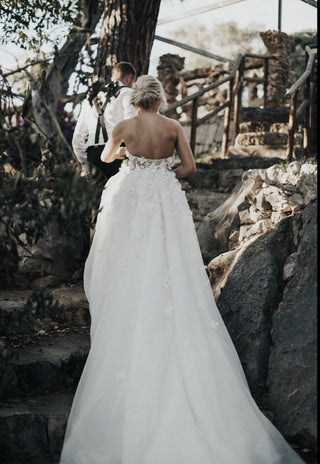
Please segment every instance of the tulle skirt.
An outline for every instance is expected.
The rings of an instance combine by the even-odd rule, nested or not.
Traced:
[[[129,155],[129,163],[108,181],[102,195],[95,234],[85,268],[84,283],[92,320],[91,331],[91,349],[75,395],[66,433],[60,464],[298,464],[303,462],[266,417],[260,412],[251,395],[237,354],[217,308],[203,263],[190,209],[180,185],[171,169],[173,158],[155,161]]]

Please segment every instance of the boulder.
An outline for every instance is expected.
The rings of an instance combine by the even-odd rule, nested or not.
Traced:
[[[59,231],[58,227],[52,223],[46,226],[44,236],[39,239],[33,246],[24,248],[19,247],[20,260],[18,274],[18,280],[20,284],[29,286],[31,281],[31,286],[35,288],[39,288],[50,285],[54,286],[63,281],[68,281],[83,263],[83,256],[85,252],[85,245],[80,233],[75,230],[75,234],[71,237],[67,237]]]
[[[270,344],[271,316],[277,308],[281,286],[281,280],[283,265],[292,247],[291,238],[291,218],[280,221],[277,228],[255,239],[249,240],[240,247],[230,263],[231,269],[225,269],[221,274],[223,278],[223,288],[219,279],[212,283],[214,290],[217,286],[220,295],[217,304],[232,339],[235,345],[242,363],[251,390],[257,401],[261,404],[263,387],[267,379]],[[213,260],[208,267],[213,277],[214,271],[215,262]]]
[[[316,339],[317,313],[317,268],[316,264],[317,214],[316,203],[311,203],[301,215],[302,225],[299,244],[296,251],[288,257],[284,269],[284,278],[287,283],[284,289],[282,299],[272,318],[272,342],[269,361],[268,376],[269,404],[275,415],[275,424],[283,434],[294,437],[299,442],[310,448],[315,448],[316,444]],[[298,222],[300,218],[296,217],[294,221]]]
[[[238,206],[244,202],[246,196],[251,190],[255,181],[252,179],[247,179],[236,186],[231,194],[222,205],[207,215],[204,219],[198,230],[198,237],[203,256],[205,262],[209,262],[211,259],[228,250],[228,238],[232,230],[232,226],[236,217],[238,217]]]

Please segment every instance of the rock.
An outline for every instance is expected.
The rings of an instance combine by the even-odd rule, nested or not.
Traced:
[[[305,165],[303,165],[301,169],[302,174],[297,183],[297,189],[299,193],[301,193],[304,199],[304,204],[307,205],[312,201],[316,199],[317,197],[317,178],[315,173],[304,173],[303,169]]]
[[[255,204],[258,210],[272,210],[272,207],[270,203],[266,200],[265,195],[265,189],[262,189],[256,196],[255,201],[256,199]]]
[[[317,173],[317,166],[318,165],[309,163],[305,163],[301,165],[300,173],[301,175],[306,174],[312,174],[316,175]]]
[[[59,230],[57,226],[52,223],[47,225],[44,236],[39,239],[37,243],[26,249],[19,247],[20,262],[19,264],[18,279],[24,282],[36,281],[34,287],[45,285],[45,281],[37,280],[50,276],[48,279],[53,286],[62,281],[68,281],[76,270],[80,267],[82,263],[85,243],[81,236],[65,237]]]
[[[289,255],[284,266],[283,271],[283,280],[286,281],[293,276],[294,272],[295,272],[297,257],[297,252],[294,252],[290,255]]]
[[[296,193],[297,189],[295,185],[284,183],[282,186],[283,191],[286,193],[291,194]]]
[[[230,240],[234,242],[237,242],[239,238],[239,231],[237,230],[233,230],[235,231],[232,231],[229,237],[229,241]]]
[[[251,190],[254,184],[254,180],[250,180],[248,179],[237,186],[229,197],[215,210],[207,215],[204,219],[197,232],[199,241],[203,256],[205,262],[209,262],[213,258],[228,250],[228,238],[232,230],[233,221],[237,215],[238,218],[238,206],[243,203],[246,196]]]
[[[53,287],[59,284],[61,279],[59,276],[50,275],[46,275],[48,276],[38,278],[33,280],[30,285],[31,289]]]
[[[283,218],[287,216],[285,212],[281,211],[273,211],[270,218],[272,223],[276,224],[276,223],[280,222]]]
[[[258,209],[256,206],[252,205],[251,205],[249,209],[249,215],[252,222],[253,223],[254,223],[262,219],[265,219],[270,217],[272,212],[270,209]]]
[[[293,207],[292,210],[295,210],[293,211],[300,209],[304,206],[304,198],[301,194],[297,193],[294,194],[288,197],[288,201],[291,206]]]
[[[288,202],[288,196],[279,189],[278,188],[273,186],[270,186],[265,189],[264,189],[263,193],[265,201],[271,205],[273,211],[281,211],[285,212],[287,211],[291,211],[292,208]]]
[[[237,250],[231,250],[221,254],[209,262],[207,269],[214,294],[216,300],[219,296],[221,291],[231,270],[234,259],[238,252]]]
[[[256,399],[262,401],[261,385],[266,382],[268,370],[268,360],[270,345],[271,316],[277,307],[281,284],[282,268],[291,247],[291,217],[282,221],[277,228],[253,240],[247,242],[239,249],[234,251],[232,255],[223,257],[221,263],[218,257],[209,265],[209,269],[215,269],[215,266],[225,267],[224,273],[221,273],[221,282],[215,271],[214,289],[220,293],[217,304],[237,350],[248,380],[249,385]],[[232,269],[226,268],[231,264]]]
[[[300,172],[301,168],[301,164],[297,161],[293,161],[295,162],[292,162],[288,165],[287,170],[291,175],[296,175]]]
[[[47,312],[49,317],[41,318],[38,311],[30,311],[30,309],[25,307],[27,301],[33,293],[29,290],[10,291],[4,291],[0,292],[0,336],[5,336],[7,337],[19,335],[34,334],[43,329],[48,330],[52,329],[56,322],[60,324],[64,324],[68,323],[74,326],[81,326],[88,325],[90,321],[90,317],[88,308],[88,304],[81,284],[76,286],[60,287],[51,291],[53,308],[47,308]],[[60,310],[56,310],[56,303],[60,304]]]
[[[278,165],[273,165],[266,170],[265,181],[270,184],[275,184],[279,182],[282,177],[284,171],[283,170],[282,166]]]
[[[272,223],[271,219],[263,219],[258,221],[254,224],[250,226],[241,226],[240,228],[239,241],[241,241],[250,237],[254,235],[260,234],[264,234],[272,228]]]
[[[1,460],[1,464],[45,464],[58,463],[61,451],[65,429],[73,397],[73,392],[55,392],[40,397],[34,396],[28,398],[8,400],[0,405],[0,438]]]
[[[302,225],[300,240],[295,256],[290,255],[284,270],[284,278],[288,280],[283,292],[282,300],[272,319],[272,342],[270,354],[268,374],[269,404],[275,415],[275,424],[284,435],[294,437],[305,446],[316,449],[316,363],[317,289],[316,243],[317,237],[317,214],[316,203],[310,205],[301,213]]]
[[[90,341],[88,336],[80,334],[68,334],[64,336],[49,339],[42,337],[37,346],[29,346],[17,349],[12,351],[12,356],[7,360],[3,369],[0,387],[0,394],[2,398],[6,398],[32,392],[41,392],[51,390],[56,390],[63,387],[71,387],[76,385],[79,380],[89,349]]]
[[[240,224],[243,225],[253,224],[254,222],[254,221],[251,217],[248,209],[244,209],[244,210],[239,211],[239,214]]]
[[[242,176],[242,180],[250,179],[259,177],[261,179],[264,181],[265,180],[266,172],[264,169],[250,169],[246,171],[245,171]]]

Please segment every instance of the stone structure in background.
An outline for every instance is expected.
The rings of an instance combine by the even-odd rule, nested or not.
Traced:
[[[162,84],[167,98],[168,105],[172,104],[177,101],[176,98],[180,92],[177,88],[180,82],[180,71],[183,69],[184,65],[185,58],[178,55],[167,53],[169,54],[162,55],[159,60],[159,64],[157,68],[158,74],[158,78]],[[176,110],[174,110],[168,116],[179,120],[179,116]]]
[[[230,70],[232,66],[231,62],[222,64],[218,63],[214,65],[202,68],[198,68],[188,71],[183,70],[184,64],[184,57],[168,53],[160,57],[159,64],[157,68],[158,72],[158,78],[161,82],[164,88],[169,106],[177,101],[177,95],[181,99],[224,77]],[[225,101],[226,95],[226,89],[222,91],[220,87],[209,92],[199,99],[198,107],[204,106],[208,112],[212,110]],[[187,120],[191,119],[192,102],[182,106],[182,112],[187,115]],[[171,117],[180,118],[181,114],[180,111],[175,111],[168,115]]]
[[[181,99],[223,78],[229,73],[232,66],[231,61],[226,63],[216,63],[210,67],[199,68],[189,71],[181,71],[180,75],[181,77]],[[204,106],[202,107],[208,112],[212,111],[221,104],[224,103],[227,95],[227,84],[223,87],[219,87],[210,91],[199,98],[198,107]],[[187,116],[187,120],[191,120],[192,108],[192,102],[182,106],[183,111]]]
[[[269,81],[270,83],[268,87],[268,107],[275,108],[283,106],[285,99],[285,91],[286,91],[289,74],[289,59],[293,41],[292,37],[283,32],[274,30],[268,30],[264,32],[260,32],[260,35],[267,49],[267,54],[273,55],[277,57],[277,60],[269,60]]]
[[[18,251],[20,260],[17,275],[17,283],[20,287],[27,288],[39,288],[52,287],[66,281],[77,281],[81,276],[81,268],[84,256],[87,251],[87,246],[78,230],[73,237],[68,237],[61,233],[58,227],[53,222],[46,225],[44,236],[39,239],[36,243],[30,246],[26,242],[24,247],[19,246]]]

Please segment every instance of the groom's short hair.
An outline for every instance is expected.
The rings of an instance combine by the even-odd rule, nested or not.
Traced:
[[[120,74],[120,77],[123,78],[129,75],[132,75],[135,80],[136,76],[136,71],[134,67],[131,63],[122,61],[124,62],[119,62],[113,66],[112,70],[116,69],[119,70]]]

